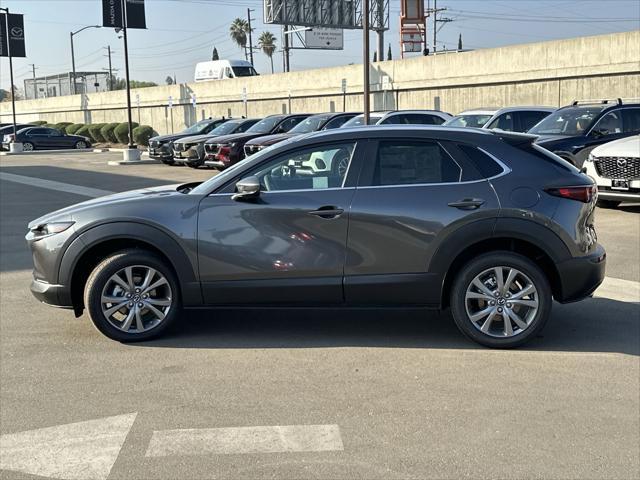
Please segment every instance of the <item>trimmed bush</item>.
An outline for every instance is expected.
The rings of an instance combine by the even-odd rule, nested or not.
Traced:
[[[116,122],[117,123],[108,123],[103,126],[100,131],[101,136],[103,137],[104,141],[108,142],[117,143],[118,141],[114,133],[114,129],[120,124]]]
[[[37,125],[39,126],[47,124],[47,121],[42,120],[38,120],[36,121],[28,122],[33,125]]]
[[[65,128],[65,132],[70,135],[76,134],[76,132],[82,127],[86,125],[79,123],[81,124],[72,124],[68,126]]]
[[[83,136],[91,138],[89,130],[89,125],[84,125],[78,129],[74,134],[75,135]]]
[[[129,140],[128,139],[128,122],[123,122],[118,125],[114,130],[114,134],[119,144],[128,144]],[[133,130],[140,125],[135,122],[132,122]]]
[[[56,123],[54,127],[55,128],[61,131],[66,132],[66,127],[73,124],[71,123],[73,122],[58,122],[60,123]]]
[[[140,125],[133,130],[133,135],[135,143],[139,145],[148,146],[150,138],[157,135],[153,128],[147,125]]]
[[[106,124],[102,123],[96,123],[98,124],[93,124],[89,125],[89,135],[93,142],[98,143],[104,142],[105,140],[102,136],[100,131],[103,126]]]

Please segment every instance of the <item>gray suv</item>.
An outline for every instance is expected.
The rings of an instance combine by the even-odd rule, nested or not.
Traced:
[[[121,341],[145,340],[159,335],[181,318],[181,308],[281,306],[408,306],[439,310],[450,307],[455,324],[470,338],[489,347],[513,347],[528,341],[540,331],[550,315],[552,300],[569,303],[590,295],[604,279],[605,252],[597,242],[593,221],[597,192],[592,180],[562,159],[532,143],[534,136],[460,128],[375,126],[316,133],[289,140],[262,151],[202,183],[138,190],[95,199],[47,215],[30,223],[27,239],[34,257],[34,277],[31,288],[35,296],[46,303],[73,309],[78,317],[86,307],[95,326],[108,337]]]

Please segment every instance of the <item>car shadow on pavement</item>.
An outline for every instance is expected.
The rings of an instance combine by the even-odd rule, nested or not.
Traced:
[[[333,309],[250,309],[226,310],[187,311],[172,331],[160,339],[132,345],[146,347],[221,349],[228,348],[308,348],[353,347],[468,349],[482,349],[459,332],[448,312],[440,314],[423,310],[378,309],[361,310]],[[543,332],[519,350],[538,351],[607,352],[640,355],[640,308],[638,303],[621,302],[604,298],[594,298],[578,303],[566,305],[555,304],[551,318]]]

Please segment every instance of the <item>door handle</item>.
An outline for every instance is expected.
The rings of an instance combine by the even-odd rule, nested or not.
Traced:
[[[344,211],[344,210],[335,206],[324,206],[315,210],[307,212],[310,215],[318,216],[322,218],[329,219],[335,218],[341,215]]]
[[[486,202],[482,199],[472,198],[466,198],[455,202],[448,203],[448,206],[464,210],[472,210],[478,208]]]

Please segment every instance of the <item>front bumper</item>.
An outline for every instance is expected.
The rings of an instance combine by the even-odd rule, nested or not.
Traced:
[[[228,165],[221,161],[217,160],[205,160],[204,164],[207,166],[217,168],[226,168]]]
[[[73,308],[71,297],[70,290],[67,286],[50,284],[43,280],[36,279],[34,278],[31,283],[30,289],[35,298],[48,305],[64,308]]]
[[[605,188],[598,186],[598,199],[631,202],[640,202],[640,189],[619,190],[615,190],[604,187]]]
[[[149,147],[148,149],[148,153],[150,158],[159,159],[169,159],[173,157],[172,151],[168,151],[160,147],[161,148],[155,148]]]
[[[587,256],[574,258],[558,263],[557,267],[560,283],[560,295],[556,300],[562,303],[567,303],[581,300],[591,295],[600,285],[604,279],[606,266],[606,253],[603,247],[598,244],[593,252]]]

